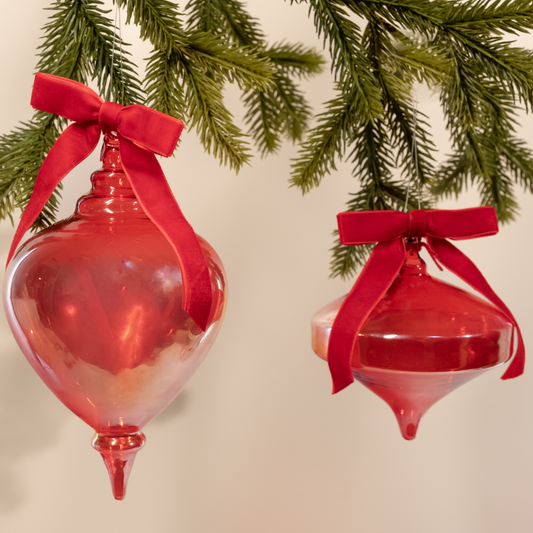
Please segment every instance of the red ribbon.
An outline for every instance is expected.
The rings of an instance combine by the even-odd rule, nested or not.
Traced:
[[[11,260],[19,243],[38,215],[61,180],[74,168],[92,153],[98,143],[101,131],[113,131],[117,134],[123,167],[136,196],[147,215],[165,236],[176,252],[181,270],[183,283],[183,308],[203,331],[207,330],[212,302],[212,288],[206,261],[195,233],[179,208],[162,170],[154,154],[169,157],[173,152],[184,125],[177,119],[141,105],[123,106],[117,103],[105,102],[87,86],[72,80],[38,72],[35,78],[31,101],[31,105],[36,109],[62,116],[74,122],[59,137],[50,150],[38,174],[31,198],[22,216],[11,246],[7,263]]]
[[[525,360],[524,344],[519,327],[510,311],[495,293],[472,261],[445,239],[462,240],[497,234],[499,228],[493,207],[481,207],[461,210],[417,210],[406,213],[395,211],[344,212],[338,215],[339,236],[342,244],[349,245],[377,243],[373,251],[350,292],[339,310],[331,331],[328,347],[328,363],[333,381],[333,393],[339,392],[354,381],[351,366],[360,367],[357,338],[369,315],[388,290],[402,267],[405,256],[405,239],[410,237],[425,238],[432,257],[484,296],[506,315],[517,331],[518,345],[515,357],[501,379],[515,378],[523,373]]]

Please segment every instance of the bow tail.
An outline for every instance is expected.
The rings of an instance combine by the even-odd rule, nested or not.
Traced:
[[[431,237],[427,237],[428,244],[434,251],[439,261],[448,269],[484,296],[499,309],[504,313],[513,325],[517,332],[518,343],[516,353],[511,363],[502,377],[502,379],[508,379],[518,377],[523,373],[525,364],[525,349],[523,340],[520,329],[515,319],[510,311],[503,302],[496,294],[473,262],[457,248],[447,240]],[[511,355],[512,353],[512,343],[511,345]]]
[[[176,252],[182,274],[183,286],[183,308],[204,332],[208,328],[212,301],[212,289],[210,276],[205,257],[202,251],[196,234],[182,213],[166,180],[162,170],[154,154],[140,148],[119,134],[120,148],[124,170],[140,203],[148,216],[165,236]]]
[[[20,242],[46,204],[56,187],[66,175],[93,152],[98,142],[100,135],[100,131],[97,125],[91,125],[74,123],[69,126],[59,137],[48,153],[37,176],[34,189],[29,202],[23,213],[11,245],[6,265],[10,262]]]
[[[360,362],[357,347],[357,337],[372,310],[383,297],[400,271],[405,257],[405,244],[403,238],[399,238],[377,244],[347,297],[340,308],[331,330],[328,346],[328,363],[333,381],[333,394],[337,393],[349,385],[354,381],[350,365],[359,366]]]

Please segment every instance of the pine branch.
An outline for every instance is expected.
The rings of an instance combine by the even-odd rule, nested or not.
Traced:
[[[96,78],[100,94],[104,100],[119,102],[124,105],[139,104],[143,102],[145,98],[136,70],[137,66],[130,60],[131,54],[125,49],[130,45],[121,40],[120,36],[115,32],[112,20],[104,15],[110,11],[104,11],[97,7],[104,4],[99,0],[92,0],[92,4],[88,2],[82,4],[87,27],[84,33],[78,36],[89,65],[91,76]]]
[[[311,113],[309,106],[302,93],[288,76],[277,73],[272,87],[266,91],[251,90],[244,94],[243,101],[247,108],[247,112],[244,118],[245,123],[249,126],[248,132],[254,140],[262,156],[277,152],[281,144],[281,135],[284,134],[290,140],[300,140],[307,126]]]
[[[516,0],[512,1],[506,0],[481,0],[473,2],[456,4],[453,10],[448,10],[448,16],[443,26],[446,29],[452,29],[477,35],[500,35],[507,33],[518,34],[533,29],[533,5],[530,0]]]
[[[37,112],[30,123],[24,123],[19,127],[9,134],[0,137],[0,219],[8,218],[14,223],[12,215],[16,208],[24,209],[30,198],[38,171],[47,153],[59,135],[62,124],[56,116]],[[61,193],[56,189],[32,226],[32,231],[40,231],[54,222]]]
[[[238,171],[250,158],[242,133],[234,123],[232,116],[223,104],[222,89],[224,81],[237,82],[243,89],[257,88],[262,90],[268,86],[272,71],[267,60],[260,58],[254,50],[225,43],[215,35],[202,31],[184,29],[177,6],[165,0],[115,0],[127,9],[127,21],[133,21],[141,27],[141,38],[150,40],[155,48],[149,59],[145,82],[148,105],[188,122],[191,128],[196,128],[206,151],[216,156],[223,163]]]
[[[51,8],[52,13],[44,27],[45,41],[39,48],[37,70],[73,79],[86,84],[89,78],[96,77],[101,92],[109,99],[123,96],[127,104],[142,100],[142,92],[135,74],[135,67],[125,54],[121,54],[121,45],[119,37],[113,33],[111,20],[106,17],[99,0],[88,1],[84,0],[58,0]],[[29,123],[23,124],[11,133],[0,137],[0,218],[12,217],[13,210],[17,208],[23,209],[29,201],[39,169],[46,155],[67,123],[60,117],[37,112]],[[32,227],[32,231],[41,230],[54,222],[60,196],[59,191],[55,191]],[[112,50],[114,40],[116,49],[114,55]]]
[[[515,99],[497,79],[492,80],[477,73],[485,72],[480,65],[479,57],[472,58],[456,40],[448,40],[447,44],[452,66],[452,74],[444,85],[441,98],[456,151],[455,155],[439,170],[433,191],[436,197],[458,195],[469,183],[476,184],[479,189],[482,203],[494,207],[501,222],[513,220],[517,212],[517,205],[512,186],[513,180],[522,182],[527,187],[533,168],[532,154],[525,150],[520,150],[520,143],[506,141],[515,127]],[[516,166],[512,161],[513,146],[518,150],[520,165]],[[507,146],[508,152],[501,148]]]
[[[283,42],[281,43],[276,43],[270,47],[262,51],[261,55],[269,59],[271,63],[277,67],[282,74],[306,79],[321,73],[323,70],[324,61],[314,49],[300,44],[292,44]]]
[[[326,111],[317,117],[318,125],[310,131],[306,140],[302,143],[298,158],[294,162],[290,180],[291,186],[298,186],[304,194],[308,192],[314,187],[318,187],[324,176],[336,170],[336,160],[344,156],[347,143],[353,136],[353,129],[357,123],[357,116],[354,110],[356,99],[359,94],[359,88],[354,88],[351,92],[337,83],[337,96],[326,104]]]
[[[224,105],[220,84],[206,73],[200,70],[193,63],[182,60],[178,62],[178,74],[183,80],[186,87],[184,100],[188,102],[187,114],[192,125],[196,127],[205,150],[218,158],[223,163],[238,171],[244,163],[247,163],[250,157],[247,147],[241,140],[241,131],[233,124],[231,115]]]
[[[342,0],[342,3],[355,14],[363,17],[369,20],[379,17],[390,23],[397,28],[407,29],[411,32],[416,32],[427,37],[431,37],[440,26],[442,22],[443,12],[455,8],[456,2],[453,0],[390,0],[386,1],[374,0]]]
[[[266,90],[270,85],[273,72],[268,60],[260,56],[254,49],[247,47],[241,47],[226,43],[221,39],[208,32],[189,32],[189,47],[184,55],[188,60],[209,71],[223,80],[231,82],[237,82],[242,89],[251,89]]]
[[[248,13],[241,2],[237,0],[189,0],[185,10],[189,16],[188,29],[194,28],[201,31],[213,33],[224,37],[230,41],[245,46],[260,49],[264,47],[265,37],[257,20]]]
[[[420,120],[415,125],[411,95],[411,86],[409,76],[405,80],[393,73],[398,54],[382,20],[374,20],[367,25],[363,41],[368,58],[373,67],[382,92],[385,111],[383,119],[362,124],[354,131],[350,140],[354,147],[349,157],[354,166],[353,174],[361,184],[361,188],[347,204],[347,210],[392,210],[415,209],[421,206],[425,208],[429,206],[427,195],[419,187],[433,176],[433,155],[434,147],[426,130],[427,124]],[[355,273],[366,261],[373,246],[343,246],[338,239],[338,233],[334,232],[336,241],[332,249],[331,276],[345,278]],[[393,171],[400,164],[405,179],[401,183],[393,179]],[[416,180],[419,190],[411,190],[409,183]],[[416,144],[417,151],[412,150]]]
[[[175,52],[179,53],[186,49],[188,43],[183,31],[183,24],[176,4],[167,0],[113,0],[113,3],[126,10],[126,24],[134,23],[140,30],[140,36],[142,40],[149,40],[155,48],[168,54]]]
[[[285,136],[290,140],[300,140],[303,132],[307,127],[311,112],[302,92],[298,89],[292,77],[306,77],[321,72],[322,62],[319,56],[311,49],[299,45],[281,44],[268,47],[257,20],[250,16],[239,0],[190,0],[186,9],[189,15],[188,29],[196,28],[217,35],[225,41],[233,43],[237,46],[255,50],[257,57],[269,62],[273,69],[270,87],[249,89],[244,93],[243,102],[247,109],[244,122],[249,126],[248,131],[263,156],[277,151],[281,144],[281,137]]]
[[[156,51],[152,53],[148,60],[146,68],[145,86],[147,97],[147,102],[155,109],[174,117],[179,118],[185,122],[188,122],[188,109],[179,68],[180,64],[177,56],[178,52],[172,52],[169,54],[163,50]]]
[[[334,3],[326,0],[307,0],[314,15],[314,20],[319,38],[323,35],[324,47],[328,43],[328,47],[332,60],[332,71],[343,90],[352,93],[357,104],[356,112],[362,121],[372,120],[380,116],[383,111],[379,87],[373,75],[372,70],[361,44],[362,37],[359,27],[347,17],[344,11]]]

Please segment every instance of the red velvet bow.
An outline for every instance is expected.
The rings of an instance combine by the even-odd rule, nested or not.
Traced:
[[[506,315],[517,331],[518,347],[514,359],[502,377],[506,379],[517,377],[523,373],[525,358],[524,346],[520,330],[512,314],[491,288],[477,267],[459,250],[445,239],[461,240],[491,235],[498,233],[497,221],[493,207],[480,207],[461,210],[416,210],[408,213],[388,211],[345,212],[338,215],[339,236],[342,243],[348,245],[377,243],[373,251],[338,313],[331,331],[328,347],[328,362],[333,381],[333,393],[339,392],[354,381],[350,366],[360,366],[357,337],[371,312],[385,294],[400,271],[405,257],[405,237],[425,237],[429,250],[434,258],[484,296]]]
[[[39,172],[31,198],[23,214],[12,243],[8,258],[8,264],[20,241],[40,212],[61,180],[75,167],[92,153],[98,143],[101,131],[117,133],[123,168],[144,211],[165,236],[176,252],[181,270],[183,283],[183,308],[202,330],[206,330],[212,302],[212,288],[206,261],[195,233],[178,206],[154,153],[168,157],[172,154],[183,128],[183,123],[179,120],[142,105],[123,106],[117,103],[105,102],[92,90],[79,82],[39,72],[35,78],[31,101],[31,105],[38,110],[60,115],[74,122],[60,136],[49,152]]]

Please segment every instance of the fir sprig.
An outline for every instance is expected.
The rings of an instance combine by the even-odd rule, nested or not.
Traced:
[[[413,177],[430,187],[422,191],[422,206],[430,193],[434,198],[460,194],[470,183],[478,187],[482,204],[494,206],[501,221],[513,220],[518,209],[513,186],[519,184],[531,192],[533,181],[533,154],[514,134],[517,106],[533,107],[533,54],[504,40],[503,33],[509,32],[517,34],[533,28],[533,7],[529,0],[463,0],[306,0],[317,29],[331,55],[336,84],[336,97],[325,105],[325,111],[316,117],[317,123],[301,146],[298,159],[294,162],[291,183],[305,192],[319,185],[323,177],[335,169],[336,161],[343,159],[351,145],[350,159],[360,188],[348,203],[348,210],[403,208],[406,194],[405,182]],[[454,151],[439,169],[435,168],[434,149],[429,126],[424,116],[416,111],[411,92],[414,81],[440,89],[442,104]],[[348,276],[364,263],[368,250],[363,247],[342,247],[338,241],[333,248],[332,275]],[[370,117],[364,109],[351,103],[356,85],[338,82],[353,78],[354,71],[374,89],[376,115]],[[357,24],[366,25],[363,36]],[[416,205],[410,196],[408,202],[413,209]],[[403,179],[402,183],[395,177],[398,173]],[[350,26],[350,36],[343,30]],[[353,57],[358,59],[354,70]]]
[[[51,14],[44,28],[44,41],[39,50],[38,70],[73,79],[85,83],[95,78],[101,97],[124,104],[145,103],[185,121],[189,128],[196,128],[205,149],[236,170],[249,160],[250,154],[245,138],[224,103],[222,93],[225,82],[236,82],[245,93],[252,134],[263,152],[274,151],[279,145],[280,132],[293,139],[300,139],[311,111],[293,79],[320,71],[321,59],[313,50],[298,45],[280,44],[268,48],[258,22],[249,17],[239,1],[217,2],[224,15],[213,23],[224,22],[226,30],[206,30],[198,18],[195,24],[185,26],[177,5],[167,0],[114,0],[115,4],[126,10],[126,22],[139,26],[141,39],[149,39],[155,48],[148,61],[145,81],[141,83],[128,51],[128,44],[122,42],[101,0],[56,0],[50,8]],[[62,118],[37,113],[32,120],[0,138],[0,218],[11,217],[14,209],[25,207],[31,194],[38,171],[47,153],[66,124]],[[54,222],[59,195],[56,190],[32,229],[41,229]],[[271,100],[258,106],[262,110],[272,107],[275,120],[255,121],[257,103],[248,98],[251,94]],[[203,1],[204,8],[210,1]]]
[[[215,155],[223,163],[238,171],[249,160],[250,156],[243,134],[235,124],[232,115],[223,103],[222,91],[224,82],[236,82],[243,88],[265,90],[273,73],[268,61],[261,57],[251,48],[241,47],[225,42],[213,33],[206,32],[202,27],[185,29],[177,6],[165,0],[115,0],[127,10],[127,22],[132,20],[141,28],[141,38],[150,40],[155,48],[148,61],[145,81],[148,105],[183,120],[190,128],[195,128],[206,151]]]
[[[311,115],[311,111],[303,94],[293,78],[307,77],[319,73],[322,67],[322,60],[315,51],[297,44],[282,43],[269,46],[257,20],[250,15],[239,0],[189,0],[185,11],[189,14],[188,28],[197,28],[209,33],[218,35],[222,39],[237,46],[254,51],[257,58],[268,61],[272,68],[271,82],[268,87],[248,87],[243,97],[243,102],[247,110],[244,119],[248,127],[248,133],[254,140],[262,156],[279,150],[282,136],[294,141],[301,140]]]
[[[111,20],[107,18],[101,8],[102,2],[95,0],[91,2],[84,0],[58,0],[51,7],[52,14],[44,28],[46,39],[39,49],[39,59],[37,70],[73,79],[85,83],[92,77],[96,77],[101,92],[110,98],[119,99],[123,96],[127,104],[142,100],[142,90],[136,78],[135,69],[126,52],[121,57],[121,44],[119,36],[113,33]],[[12,217],[13,209],[24,208],[30,198],[39,169],[46,155],[65,126],[66,121],[60,117],[37,112],[29,123],[24,123],[11,133],[0,137],[0,218]],[[54,222],[60,195],[57,189],[32,226],[32,230],[40,230]],[[110,76],[113,69],[121,72],[120,76]],[[113,55],[113,44],[117,49]]]

